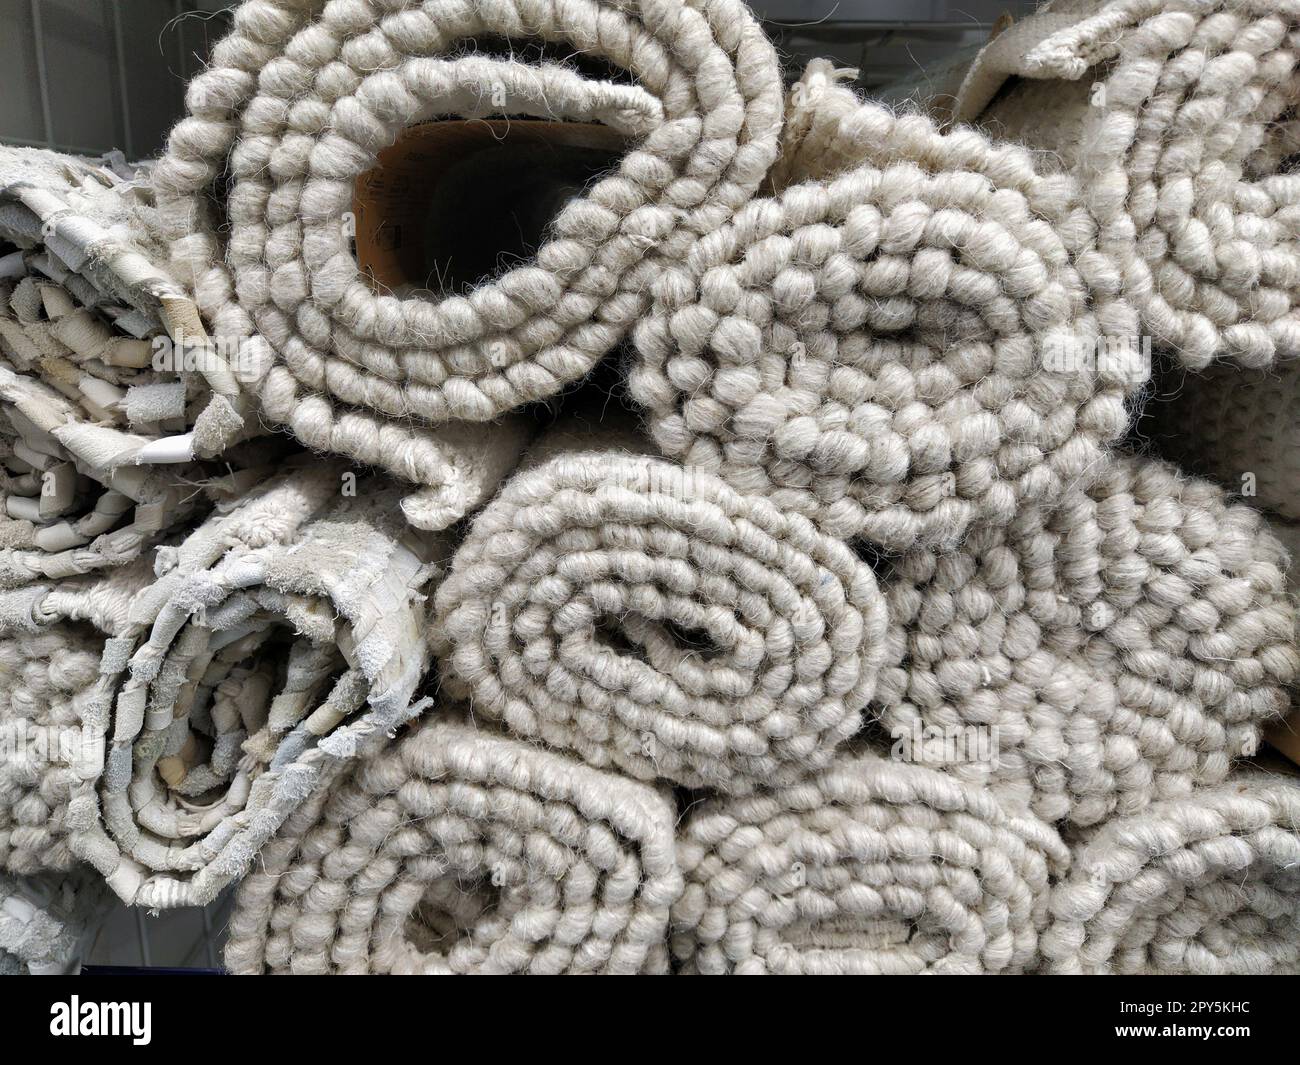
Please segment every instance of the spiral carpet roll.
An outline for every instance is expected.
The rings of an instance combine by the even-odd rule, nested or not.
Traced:
[[[1140,815],[1108,823],[1075,848],[1070,876],[1052,889],[1052,923],[1041,939],[1046,972],[1141,975],[1255,975],[1300,973],[1300,779],[1245,770],[1222,785],[1154,805]]]
[[[1141,311],[1144,330],[1197,369],[1220,357],[1258,368],[1300,353],[1300,246],[1296,238],[1300,185],[1289,165],[1296,148],[1295,108],[1300,96],[1300,5],[1290,0],[1083,0],[1052,5],[1007,30],[985,49],[966,76],[954,112],[959,121],[977,121],[997,135],[1047,151],[1080,180],[1087,205],[1100,229],[1100,248],[1118,263],[1125,293]]]
[[[1262,728],[1288,707],[1287,685],[1300,675],[1295,604],[1286,592],[1285,554],[1256,510],[1228,503],[1216,485],[1184,477],[1167,464],[1131,457],[1116,460],[1091,489],[1071,492],[1056,510],[1027,509],[1005,530],[978,530],[954,553],[912,550],[882,579],[891,607],[888,649],[873,710],[904,754],[1025,803],[1045,820],[1092,824],[1223,781],[1233,760],[1256,753]]]
[[[0,595],[0,871],[28,876],[46,870],[66,872],[76,863],[69,844],[68,804],[77,788],[98,775],[103,758],[103,738],[84,726],[84,715],[93,701],[105,640],[127,630],[129,602],[153,577],[142,559],[103,576],[66,580],[59,588],[38,587],[30,593],[12,592]]]
[[[97,926],[107,910],[109,895],[101,882],[83,867],[67,874],[20,878],[0,875],[0,975],[58,975],[75,974]]]
[[[647,409],[655,441],[667,456],[717,473],[739,491],[769,497],[779,508],[809,516],[833,536],[866,538],[892,550],[920,543],[956,544],[973,523],[1007,524],[1023,504],[1050,502],[1093,469],[1128,424],[1124,400],[1148,374],[1132,315],[1119,300],[1091,307],[1079,271],[1105,274],[1105,264],[1077,252],[1073,183],[1040,178],[1028,153],[965,131],[945,135],[920,114],[901,117],[828,82],[804,96],[811,123],[783,163],[792,183],[772,199],[755,200],[654,281],[652,308],[633,333],[637,356],[629,378],[631,395]],[[829,110],[823,119],[823,98],[847,98]]]
[[[400,489],[374,477],[351,484],[346,466],[327,463],[292,469],[249,494],[237,507],[216,515],[179,544],[160,551],[157,579],[133,597],[124,631],[105,642],[95,689],[79,708],[84,727],[103,741],[98,772],[75,789],[66,814],[74,853],[95,867],[124,901],[153,908],[204,904],[245,870],[264,841],[336,766],[419,710],[411,695],[428,664],[423,586],[435,573],[443,538],[408,529],[397,506]],[[32,616],[39,619],[58,590],[36,588],[10,594],[10,605],[22,594]]]
[[[436,593],[433,642],[447,690],[469,700],[475,715],[503,722],[517,735],[575,751],[597,768],[615,767],[636,777],[733,792],[791,780],[828,762],[836,746],[856,731],[874,686],[885,627],[884,603],[870,569],[842,543],[819,533],[802,516],[783,513],[763,499],[740,496],[712,475],[614,446],[611,434],[561,430],[539,442],[540,452],[476,519]]]
[[[641,784],[469,725],[441,707],[400,740],[364,760],[291,816],[239,890],[226,949],[225,962],[232,973],[630,973],[666,971],[668,910],[681,894],[682,881],[674,860],[675,809],[665,796]]]
[[[1010,815],[988,794],[931,769],[890,761],[869,753],[840,756],[829,769],[796,785],[749,797],[710,799],[689,810],[678,838],[678,858],[687,886],[673,913],[673,953],[687,973],[811,974],[1018,973],[1036,960],[1038,939],[1047,921],[1049,878],[1067,869],[1069,853],[1053,829],[1031,818]]]
[[[210,67],[189,85],[189,116],[175,128],[153,178],[179,270],[193,282],[198,303],[218,337],[246,338],[250,357],[242,380],[214,379],[230,412],[238,415],[246,395],[256,396],[266,417],[289,426],[309,447],[345,454],[420,484],[440,484],[443,463],[438,425],[457,420],[484,422],[529,401],[551,397],[584,374],[620,340],[645,307],[644,291],[656,256],[674,257],[727,219],[753,194],[774,158],[781,114],[781,87],[775,52],[740,0],[583,0],[558,6],[531,0],[452,5],[411,0],[249,0],[235,11],[233,33],[215,47]],[[472,289],[431,300],[380,295],[363,279],[348,244],[344,215],[352,211],[353,183],[407,125],[432,117],[492,115],[603,121],[635,138],[616,169],[563,209],[534,259]],[[507,37],[514,53],[532,45],[571,50],[616,69],[618,81],[591,79],[566,65],[475,55],[476,41]],[[480,425],[478,439],[493,442],[500,430]]]

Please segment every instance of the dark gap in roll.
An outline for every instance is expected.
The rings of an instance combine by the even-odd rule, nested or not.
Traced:
[[[483,282],[533,258],[546,239],[552,222],[569,202],[616,167],[627,146],[623,135],[604,125],[514,118],[510,119],[433,121],[408,128],[391,147],[379,153],[379,164],[356,180],[352,237],[359,268],[376,290],[406,297],[466,294]]]
[[[453,872],[431,881],[418,904],[406,919],[404,930],[406,941],[421,953],[445,955],[459,942],[472,937],[477,926],[500,907],[500,888],[493,882],[496,873],[467,881]]]
[[[637,627],[656,631],[674,645],[684,655],[708,661],[724,654],[706,631],[686,627],[669,618],[651,620],[635,614],[629,614]],[[597,640],[616,653],[649,663],[649,655],[635,632],[628,632],[623,616],[601,615],[595,620],[594,631]]]
[[[464,57],[472,56],[504,60],[525,65],[536,65],[544,63],[559,64],[573,70],[585,79],[592,81],[607,81],[625,85],[636,84],[637,80],[633,73],[596,55],[580,51],[568,44],[531,38],[518,39],[499,35],[485,35],[465,40],[458,55]]]
[[[643,648],[631,640],[623,629],[619,618],[608,615],[602,615],[596,619],[594,627],[594,639],[619,655],[636,659],[645,662],[647,659]]]

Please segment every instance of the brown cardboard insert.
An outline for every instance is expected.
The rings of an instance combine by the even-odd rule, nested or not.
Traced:
[[[545,226],[569,196],[617,164],[627,145],[623,135],[603,125],[520,119],[431,121],[407,129],[393,145],[379,153],[377,166],[356,179],[354,195],[355,248],[358,264],[377,289],[396,291],[415,289],[458,291],[511,263],[529,258]]]

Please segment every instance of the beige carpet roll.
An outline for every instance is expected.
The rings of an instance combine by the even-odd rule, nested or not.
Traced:
[[[1042,177],[1028,152],[991,143],[970,129],[944,134],[928,119],[867,103],[814,69],[792,93],[785,154],[773,175],[779,194],[751,203],[654,280],[651,312],[635,327],[630,393],[645,407],[656,444],[669,457],[716,473],[741,492],[769,497],[778,508],[806,515],[838,538],[859,536],[894,550],[920,543],[955,545],[973,524],[1007,524],[1023,505],[1055,501],[1068,486],[1090,474],[1128,423],[1125,399],[1145,380],[1149,369],[1133,317],[1121,300],[1091,302],[1080,272],[1104,276],[1106,265],[1079,251],[1086,241],[1072,181]]]
[[[1290,170],[1298,141],[1294,111],[1300,96],[1300,6],[1292,0],[1073,0],[1056,2],[1007,30],[985,49],[966,76],[953,113],[958,121],[977,122],[996,136],[1041,149],[1046,160],[1077,177],[1100,234],[1099,248],[1116,261],[1123,279],[1123,291],[1142,314],[1143,329],[1194,369],[1221,357],[1258,368],[1300,353],[1300,249],[1296,235],[1300,204],[1300,180]]]
[[[583,0],[558,6],[529,0],[484,5],[249,0],[235,9],[233,30],[188,89],[189,116],[176,127],[153,177],[176,259],[216,337],[247,339],[244,373],[213,378],[235,414],[254,396],[266,418],[287,425],[311,448],[342,453],[422,485],[439,486],[445,477],[443,424],[490,421],[521,404],[554,396],[614,347],[646,307],[645,289],[657,256],[677,257],[751,198],[775,155],[781,112],[781,85],[775,53],[748,8],[737,0]],[[379,293],[360,274],[348,233],[355,181],[406,126],[436,117],[478,118],[493,115],[603,123],[630,138],[619,164],[561,210],[533,258],[462,291],[405,299]],[[535,49],[609,66],[610,81],[558,60],[528,58]],[[488,47],[493,38],[509,38],[511,59],[500,58]],[[499,441],[501,426],[478,426],[479,442]],[[427,524],[418,495],[412,517]]]
[[[1135,813],[1156,800],[1178,798],[1225,779],[1234,760],[1256,754],[1263,728],[1288,708],[1287,685],[1300,676],[1296,608],[1285,583],[1286,555],[1257,511],[1228,502],[1221,489],[1154,460],[1128,457],[1115,461],[1091,489],[1071,491],[1056,510],[1026,509],[1006,530],[979,530],[954,552],[910,551],[880,577],[890,605],[889,647],[872,711],[899,753],[1031,806],[1042,819],[1088,825]]]
[[[647,786],[468,724],[449,708],[438,708],[396,742],[362,761],[290,817],[239,890],[224,957],[232,973],[534,973],[666,973],[668,913],[683,887],[674,856],[675,810],[667,797]]]
[[[829,769],[798,784],[749,797],[709,799],[688,810],[678,838],[678,858],[687,886],[673,913],[673,953],[685,973],[812,974],[1018,973],[1037,960],[1038,940],[1048,918],[1049,878],[1067,869],[1069,854],[1054,830],[1032,818],[1008,813],[989,793],[922,766],[904,764],[869,753],[843,754]]]
[[[862,709],[873,691],[885,627],[884,602],[869,567],[798,514],[784,513],[763,498],[740,496],[714,475],[619,447],[617,435],[561,429],[538,443],[539,451],[475,520],[436,593],[433,639],[446,690],[468,701],[477,717],[501,721],[517,735],[576,752],[598,768],[614,767],[633,776],[731,792],[790,781],[829,762],[836,746],[859,729]]]
[[[1139,815],[1106,823],[1074,848],[1070,875],[1052,889],[1052,924],[1041,940],[1045,972],[1144,975],[1271,975],[1300,973],[1300,778],[1244,770],[1220,786],[1156,804]]]
[[[124,902],[153,908],[204,904],[247,869],[262,844],[328,773],[420,710],[412,695],[429,662],[423,592],[446,549],[441,536],[412,531],[397,506],[403,489],[375,477],[357,479],[341,462],[292,466],[158,555],[158,577],[130,598],[126,618],[102,644],[94,685],[77,696],[74,709],[87,733],[99,740],[99,759],[73,791],[66,815],[70,847],[95,868]],[[35,586],[6,594],[0,607],[35,630],[69,597],[63,586]]]

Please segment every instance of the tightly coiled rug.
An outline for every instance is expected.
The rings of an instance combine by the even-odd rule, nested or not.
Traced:
[[[954,546],[973,524],[1007,524],[1022,505],[1056,500],[1066,486],[1087,476],[1128,425],[1124,399],[1146,379],[1148,369],[1132,315],[1119,300],[1093,312],[1079,269],[1105,274],[1095,257],[1076,254],[1083,239],[1069,229],[1080,218],[1072,182],[1041,178],[1027,151],[992,144],[969,129],[946,135],[921,115],[902,116],[860,99],[816,68],[795,89],[774,199],[757,199],[655,278],[651,311],[633,332],[637,355],[629,375],[630,394],[647,409],[655,442],[668,457],[718,473],[736,488],[810,517],[835,537],[859,536],[897,551],[917,542]]]
[[[539,442],[538,449],[471,526],[436,594],[433,639],[446,690],[469,701],[476,716],[502,721],[515,734],[577,752],[595,767],[616,767],[633,776],[731,792],[787,782],[827,764],[837,744],[856,732],[875,683],[885,626],[884,602],[869,567],[798,514],[784,514],[765,499],[741,496],[712,474],[637,453],[637,439],[620,448],[617,433],[560,427]]]
[[[1220,357],[1258,368],[1300,353],[1300,316],[1295,305],[1300,279],[1300,248],[1296,236],[1300,186],[1288,163],[1296,151],[1295,108],[1300,96],[1300,6],[1292,0],[1084,0],[1052,4],[999,35],[976,59],[957,96],[954,119],[978,122],[997,136],[1031,145],[1077,176],[1100,231],[1099,247],[1119,266],[1124,292],[1142,314],[1143,331],[1174,350],[1186,365],[1199,368]]]
[[[868,974],[1020,972],[1036,959],[1038,939],[1047,921],[1049,878],[1068,868],[1069,853],[1053,829],[1033,818],[1009,814],[987,793],[924,766],[900,764],[870,753],[843,754],[829,769],[796,785],[748,797],[707,799],[688,811],[678,837],[678,859],[687,884],[673,912],[673,952],[685,973]]]
[[[176,127],[152,176],[177,269],[187,278],[216,336],[243,339],[243,374],[213,376],[233,425],[242,420],[245,396],[256,396],[265,417],[288,426],[308,447],[344,454],[423,485],[440,486],[448,477],[444,422],[480,423],[578,380],[617,343],[645,307],[644,290],[658,255],[673,258],[731,216],[755,191],[775,156],[782,90],[775,54],[748,8],[737,0],[582,1],[562,8],[529,0],[487,5],[250,0],[235,11],[233,33],[214,48],[211,65],[189,85],[189,116]],[[635,137],[616,169],[563,209],[535,258],[465,292],[430,300],[379,295],[360,275],[343,222],[353,208],[353,183],[405,126],[431,116],[475,117],[490,114],[605,120]],[[589,78],[568,67],[474,54],[476,38],[579,51],[633,84]],[[413,521],[449,524],[491,493],[475,495],[463,490],[462,514],[428,517],[429,501],[419,493],[406,505]],[[455,437],[497,446],[503,428],[460,424]],[[456,451],[469,464],[473,447]]]
[[[422,586],[436,574],[436,561],[445,552],[441,536],[410,531],[397,508],[400,489],[371,478],[348,494],[345,466],[317,464],[289,471],[248,494],[238,506],[215,515],[184,540],[159,552],[158,576],[121,603],[122,576],[116,577],[110,617],[102,605],[105,585],[34,586],[6,594],[3,614],[35,645],[58,618],[96,616],[104,637],[90,687],[72,695],[67,709],[98,747],[98,757],[74,786],[65,817],[71,850],[95,867],[124,901],[153,908],[203,904],[243,871],[290,810],[307,797],[333,765],[348,759],[420,710],[412,695],[429,662]]]
[[[1257,511],[1228,502],[1221,489],[1152,459],[1117,457],[1089,491],[1073,490],[1055,510],[1028,507],[1006,530],[980,530],[952,553],[913,549],[882,575],[890,610],[889,647],[872,710],[903,756],[942,765],[947,772],[1031,806],[1045,820],[1092,824],[1225,780],[1233,760],[1257,753],[1262,728],[1289,706],[1287,686],[1300,675],[1295,603],[1285,583],[1286,555]],[[984,757],[975,740],[988,742],[994,757]]]
[[[1106,823],[1076,848],[1070,876],[1052,889],[1052,924],[1041,940],[1047,971],[1057,973],[1239,975],[1294,974],[1300,971],[1300,779],[1244,770],[1223,784],[1154,805],[1139,815]]]
[[[232,973],[610,973],[667,972],[667,915],[683,886],[674,858],[674,809],[669,799],[647,786],[465,723],[446,708],[438,708],[398,741],[361,763],[293,814],[239,890],[224,960]]]

